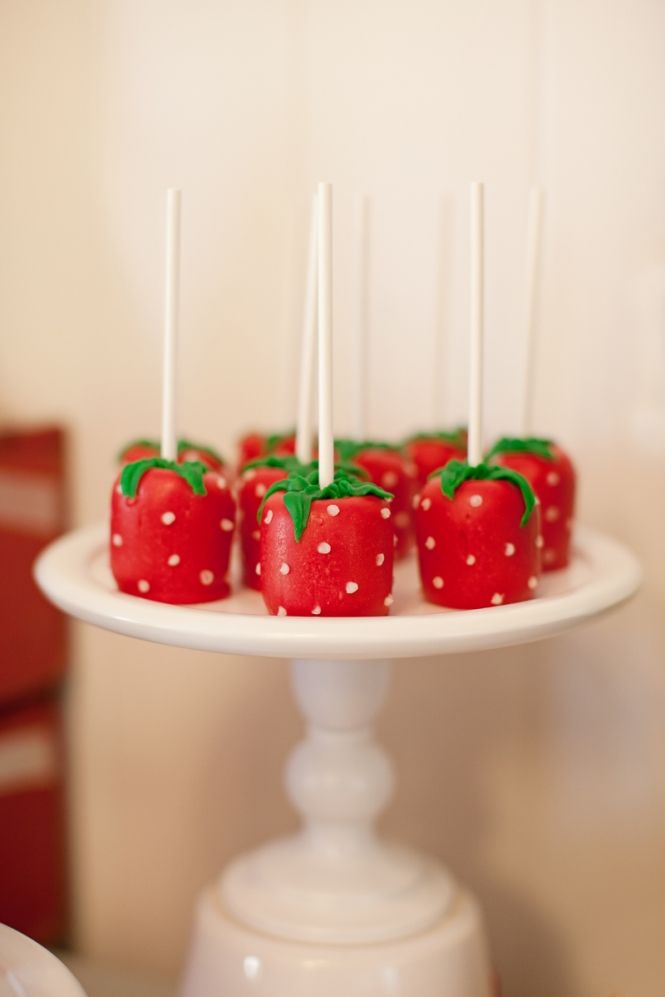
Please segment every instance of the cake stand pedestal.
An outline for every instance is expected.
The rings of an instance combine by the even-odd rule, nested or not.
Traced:
[[[105,628],[144,639],[203,650],[292,658],[293,689],[306,721],[306,736],[287,761],[287,792],[303,819],[299,833],[237,858],[199,900],[182,997],[452,997],[491,997],[491,973],[479,905],[438,862],[377,837],[373,822],[392,797],[393,775],[389,758],[373,738],[372,727],[388,689],[391,659],[501,647],[548,637],[601,614],[629,598],[639,585],[640,567],[629,552],[604,536],[580,529],[572,566],[544,578],[538,597],[527,603],[463,613],[437,609],[421,602],[414,559],[396,567],[394,614],[386,618],[340,619],[267,617],[259,594],[241,590],[225,601],[198,607],[173,607],[117,593],[107,562],[105,527],[94,527],[75,532],[54,543],[41,557],[36,568],[37,581],[50,599],[68,613]]]

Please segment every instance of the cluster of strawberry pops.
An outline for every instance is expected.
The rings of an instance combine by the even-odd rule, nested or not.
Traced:
[[[570,459],[553,441],[532,437],[502,438],[484,454],[481,445],[482,402],[483,186],[471,186],[471,341],[469,430],[417,434],[402,444],[334,438],[332,410],[332,199],[330,185],[321,184],[315,201],[303,336],[297,432],[269,436],[253,433],[241,438],[237,465],[231,468],[214,449],[174,437],[175,353],[178,254],[179,192],[169,191],[167,214],[167,279],[162,442],[140,440],[126,447],[120,458],[123,465],[113,490],[110,546],[112,570],[120,591],[171,604],[202,603],[224,598],[231,592],[228,579],[233,540],[237,534],[244,586],[261,591],[269,613],[282,616],[379,616],[388,614],[393,603],[393,562],[406,557],[416,543],[423,596],[436,605],[460,609],[482,608],[526,600],[535,596],[541,572],[565,567],[569,560],[576,477]],[[318,437],[315,451],[312,415],[314,343],[318,338]]]

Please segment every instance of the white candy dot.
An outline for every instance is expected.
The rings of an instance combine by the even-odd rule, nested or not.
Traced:
[[[429,550],[434,549],[436,545],[436,541],[432,536],[428,536],[425,542],[425,547]]]
[[[541,534],[536,537],[535,544],[535,546],[539,549],[543,547],[544,543],[544,540]]]
[[[506,557],[512,557],[515,553],[516,549],[514,544],[510,542],[507,542],[504,547],[504,552]]]
[[[138,588],[141,593],[147,593],[150,589],[150,584],[146,579],[142,579],[138,581]]]
[[[499,593],[494,593],[491,599],[491,605],[501,605],[504,600],[504,595]]]
[[[116,487],[116,494],[122,496],[123,494],[122,488],[120,484],[119,483]]]
[[[537,587],[538,583],[538,579],[534,576],[533,576],[528,579],[528,585],[529,589],[533,590]]]
[[[389,488],[393,487],[398,483],[399,478],[396,472],[392,471],[388,471],[383,474],[382,479],[382,483],[384,487]]]
[[[389,519],[391,515],[391,512],[389,508],[385,507],[384,506],[381,510],[381,517],[385,519]]]
[[[466,559],[466,564],[469,566],[473,566],[476,562],[476,558],[473,554],[469,554]]]
[[[349,594],[353,594],[358,591],[359,587],[358,583],[351,581],[346,583],[345,587],[345,591]]]
[[[385,560],[385,555],[382,553],[380,553],[376,555],[376,559],[375,560],[376,566],[381,566],[383,565]]]
[[[544,560],[546,564],[552,564],[556,559],[556,552],[552,549],[545,549],[544,554]]]
[[[429,510],[431,506],[431,499],[427,497],[421,501],[421,508],[425,511]]]
[[[469,499],[469,503],[472,507],[477,508],[483,504],[483,497],[477,494],[473,494]]]
[[[204,569],[199,575],[201,583],[205,586],[211,585],[214,580],[214,573],[208,569]]]
[[[264,517],[264,521],[266,525],[270,524],[273,518],[273,512],[270,508],[266,513]]]
[[[317,552],[321,554],[329,554],[331,550],[331,545],[325,541],[318,544],[317,548]]]
[[[280,606],[279,605],[277,612],[277,616],[283,617],[287,615],[287,611],[284,607]]]
[[[258,498],[264,496],[267,490],[267,486],[263,483],[258,483],[255,488],[255,494]]]
[[[389,607],[394,603],[394,598],[391,593],[385,597],[384,602],[384,606]]]
[[[261,574],[261,565],[258,561],[255,567],[255,574],[258,576],[262,575]]]
[[[433,587],[437,589],[441,589],[444,587],[444,583],[443,579],[439,576],[435,576],[432,580]]]
[[[168,565],[173,567],[178,566],[181,560],[179,554],[173,554],[168,557],[167,562]]]
[[[420,497],[419,495],[415,495],[412,501],[412,505],[413,509],[417,509],[420,503]]]
[[[256,476],[256,469],[251,468],[243,471],[243,480],[250,480]]]
[[[223,489],[227,487],[227,482],[225,478],[221,475],[217,475],[216,480],[219,487]]]
[[[280,574],[285,575],[283,576],[288,575],[290,571],[290,567],[287,563],[283,562],[280,566]]]
[[[547,475],[546,480],[547,484],[553,487],[559,484],[560,480],[560,477],[558,473],[554,471],[550,471]]]
[[[258,530],[253,530],[251,534],[251,538],[257,542],[260,538],[260,531]]]
[[[321,607],[318,605],[312,609],[312,615],[316,616],[321,615]]]
[[[220,527],[222,531],[229,532],[233,531],[234,527],[234,524],[232,520],[225,518],[220,521]]]
[[[554,522],[558,520],[560,516],[560,510],[555,506],[549,506],[545,511],[545,517],[546,521],[550,522]]]
[[[340,509],[338,505],[334,504],[329,504],[326,510],[328,514],[332,517],[336,517],[340,513]]]
[[[121,534],[114,533],[112,537],[112,542],[113,546],[118,547],[122,546],[123,542]]]
[[[395,522],[398,527],[402,528],[406,528],[409,524],[410,519],[408,513],[403,511],[396,514],[395,518]]]
[[[171,511],[167,511],[162,514],[161,520],[164,525],[170,525],[174,522],[176,518],[175,514]]]

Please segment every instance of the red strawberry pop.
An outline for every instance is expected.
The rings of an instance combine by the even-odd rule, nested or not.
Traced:
[[[223,457],[213,449],[181,438],[177,445],[179,463],[199,461],[212,471],[221,471],[225,463]],[[160,445],[157,441],[148,439],[140,439],[130,442],[121,452],[118,459],[123,464],[125,464],[160,456]]]
[[[157,601],[178,604],[209,602],[226,597],[231,589],[226,581],[235,521],[235,503],[225,479],[199,462],[176,463],[158,458],[136,461],[124,467],[114,486],[112,497],[110,554],[112,572],[121,591]]]
[[[411,504],[414,491],[414,477],[412,469],[401,454],[398,448],[385,443],[341,439],[335,441],[335,448],[342,461],[357,465],[365,471],[370,481],[390,491],[394,496],[391,505],[393,523],[396,537],[395,556],[400,559],[407,554],[413,543]]]
[[[338,468],[330,485],[321,489],[318,482],[318,471],[314,469],[306,475],[295,473],[272,486],[261,509],[261,573],[263,597],[269,612],[274,615],[319,616],[386,616],[392,601],[393,531],[389,493],[369,482],[363,482]]]
[[[473,467],[462,461],[451,461],[441,471],[434,474],[420,494],[415,514],[415,520],[421,580],[426,599],[438,605],[459,609],[473,609],[523,601],[533,597],[540,573],[540,551],[536,543],[540,532],[540,514],[534,493],[526,478],[511,470],[482,463]]]
[[[291,470],[298,466],[298,462],[292,457],[267,456],[251,463],[245,468],[240,478],[240,486],[238,492],[238,513],[242,560],[242,577],[244,585],[257,590],[261,589],[260,566],[260,532],[258,520],[258,510],[268,489],[278,481],[286,478]]]
[[[295,454],[295,434],[292,430],[288,432],[266,435],[255,432],[249,433],[242,437],[238,442],[239,454],[238,468],[240,472],[247,464],[265,456],[272,455],[286,456]]]
[[[547,571],[567,567],[569,560],[575,502],[576,480],[575,469],[568,455],[551,440],[530,437],[526,438],[502,438],[490,449],[487,459],[490,463],[513,469],[524,476],[530,483],[541,504],[542,532],[542,551],[543,569]]]
[[[466,432],[463,428],[452,432],[424,433],[412,437],[406,442],[404,449],[407,459],[415,466],[416,484],[417,491],[425,486],[430,475],[436,470],[444,466],[452,459],[464,460],[466,456]]]

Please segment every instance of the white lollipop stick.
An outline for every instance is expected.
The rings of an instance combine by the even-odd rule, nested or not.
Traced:
[[[531,432],[533,427],[534,387],[534,368],[536,337],[536,309],[537,303],[544,190],[533,186],[530,191],[527,233],[526,284],[524,306],[524,340],[525,346],[524,403],[522,431],[525,436]]]
[[[367,438],[368,408],[367,402],[369,355],[368,328],[368,257],[369,199],[364,193],[357,196],[356,206],[355,231],[357,252],[356,269],[357,292],[356,297],[356,326],[355,330],[356,350],[355,403],[355,435],[359,441]]]
[[[470,465],[478,465],[482,460],[483,374],[483,321],[484,275],[483,270],[484,254],[483,183],[472,183],[470,190],[470,344],[469,371],[469,417],[467,459]]]
[[[296,441],[296,456],[301,463],[309,463],[312,458],[314,366],[317,322],[317,197],[316,193],[312,196],[307,270],[302,333]]]
[[[177,459],[176,400],[177,335],[178,329],[180,250],[180,224],[181,190],[171,188],[167,190],[166,209],[165,297],[164,302],[162,416],[161,453],[162,458],[173,461]]]
[[[324,488],[331,484],[334,478],[333,434],[333,375],[332,334],[333,309],[332,300],[332,184],[320,182],[318,186],[318,237],[317,241],[318,289],[318,403],[319,422],[318,431],[319,455],[319,486]]]

